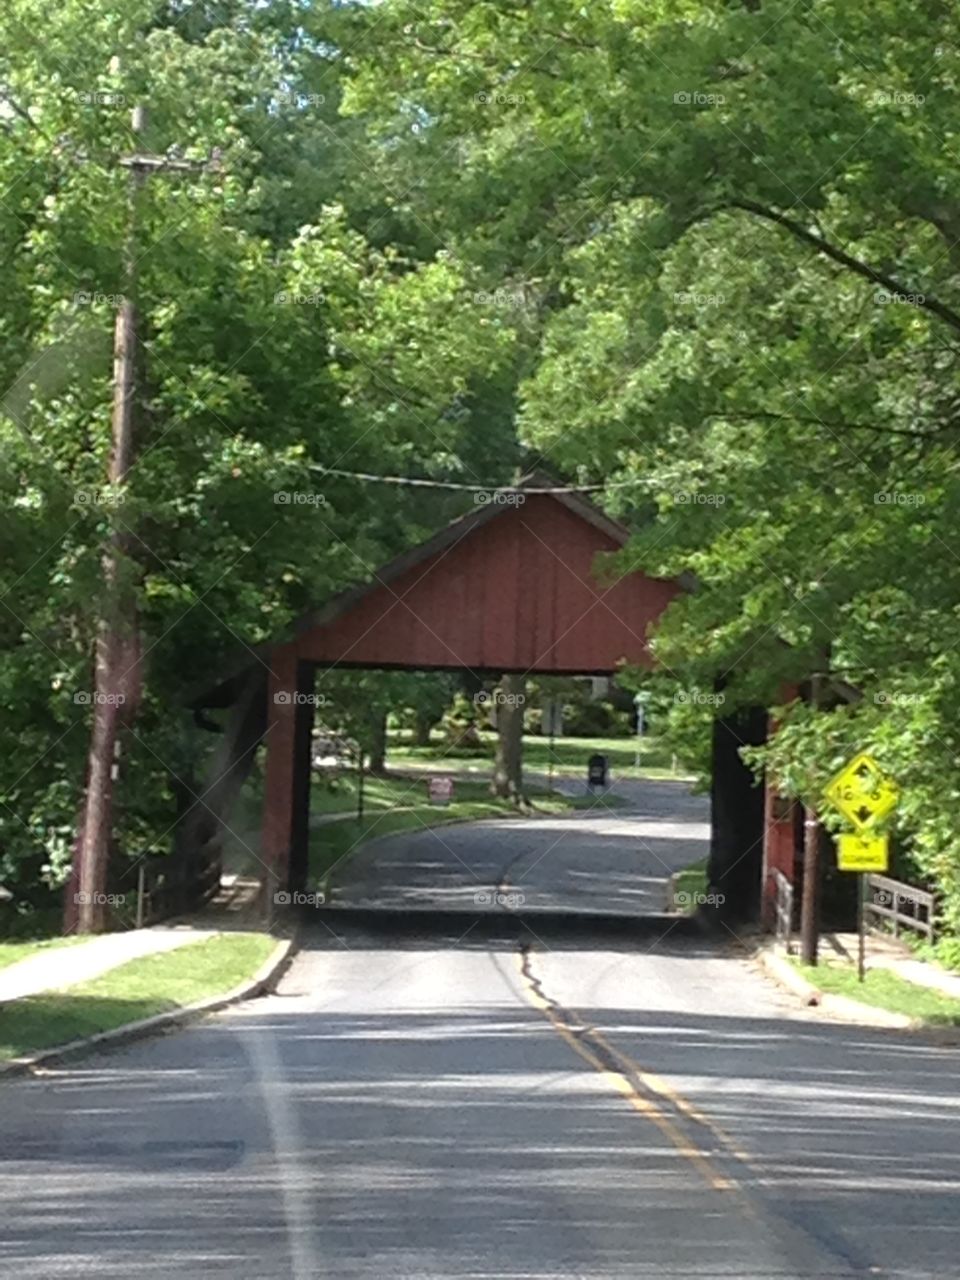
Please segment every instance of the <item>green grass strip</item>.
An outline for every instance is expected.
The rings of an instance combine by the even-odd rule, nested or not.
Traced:
[[[640,767],[636,768],[637,740],[631,737],[555,738],[551,747],[550,738],[539,735],[523,735],[523,764],[526,771],[549,772],[551,762],[555,775],[580,776],[586,781],[588,758],[598,752],[607,756],[609,767],[619,778],[656,779],[685,778],[689,776],[686,769],[675,775],[672,768],[672,755],[653,738],[645,738],[640,748]],[[438,737],[430,747],[416,747],[398,738],[393,741],[388,752],[388,762],[421,762],[433,769],[463,769],[474,765],[489,772],[492,767],[495,735],[483,731],[480,736],[487,748],[487,755],[446,754],[443,741]]]
[[[795,961],[791,961],[807,980],[824,992],[854,999],[866,1004],[921,1020],[934,1025],[960,1025],[960,1000],[904,979],[891,970],[880,968],[867,969],[864,983],[859,982],[855,969],[827,964],[810,967]]]
[[[696,910],[699,902],[708,892],[707,865],[707,857],[703,859],[680,870],[674,878],[674,905],[689,914]]]
[[[263,933],[226,933],[170,951],[135,959],[90,981],[59,992],[43,993],[0,1005],[0,1061],[60,1045],[227,992],[255,974],[276,947],[276,939]]]

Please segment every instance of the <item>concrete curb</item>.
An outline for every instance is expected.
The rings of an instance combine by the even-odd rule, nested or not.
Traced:
[[[254,976],[225,994],[210,997],[186,1006],[158,1014],[27,1056],[0,1064],[0,1079],[30,1074],[36,1069],[85,1053],[102,1045],[113,1045],[142,1038],[198,1020],[205,1015],[263,994],[274,985],[291,959],[295,948],[295,940],[291,938],[278,941],[271,954]]]
[[[769,977],[801,999],[806,1006],[819,1008],[825,1013],[844,1021],[866,1026],[930,1031],[920,1020],[846,997],[823,992],[795,969],[788,959],[774,950],[772,946],[766,945],[757,949],[753,957]]]

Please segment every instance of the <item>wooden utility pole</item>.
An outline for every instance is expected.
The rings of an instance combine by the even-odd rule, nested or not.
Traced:
[[[801,935],[801,959],[804,964],[815,966],[818,962],[820,915],[820,883],[821,873],[820,862],[821,826],[815,808],[807,804],[804,808],[804,849],[800,931]],[[823,677],[819,674],[811,676],[810,699],[815,709],[821,704]]]
[[[85,795],[75,854],[76,863],[65,914],[67,927],[85,933],[101,932],[106,918],[105,903],[113,811],[113,787],[119,772],[120,728],[134,716],[141,692],[141,650],[136,599],[136,574],[130,534],[113,517],[113,528],[102,557],[103,601],[97,630],[93,703],[94,717],[89,753]],[[107,471],[109,491],[105,496],[111,507],[133,464],[135,454],[137,379],[137,240],[140,198],[150,172],[173,170],[195,171],[204,167],[169,156],[154,155],[139,149],[118,162],[130,172],[130,214],[124,256],[124,293],[115,320],[111,451]],[[141,105],[132,111],[132,129],[136,140],[141,142],[147,126],[147,110]]]
[[[801,907],[801,959],[804,964],[815,966],[818,962],[819,927],[820,825],[815,811],[807,805],[804,809],[804,834],[803,885]]]

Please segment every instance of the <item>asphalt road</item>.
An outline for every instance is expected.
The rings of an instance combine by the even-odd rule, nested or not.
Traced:
[[[370,841],[334,871],[332,903],[338,907],[471,912],[499,909],[493,893],[507,894],[507,905],[527,913],[563,911],[641,915],[675,909],[668,897],[670,875],[707,855],[709,847],[709,802],[705,796],[693,795],[685,784],[666,781],[623,782],[617,787],[630,806],[625,809],[608,807],[601,795],[592,810],[550,817],[504,819],[406,832]]]
[[[541,1280],[652,1277],[836,1279],[873,1275],[928,1280],[960,1276],[960,1073],[958,1051],[914,1035],[826,1023],[802,1012],[729,946],[714,944],[675,916],[611,917],[544,909],[535,917],[494,910],[442,913],[425,909],[401,914],[343,910],[316,913],[278,994],[216,1016],[188,1030],[89,1058],[45,1076],[0,1084],[2,1146],[0,1276],[53,1280],[68,1276],[312,1280],[316,1277]],[[481,881],[497,884],[516,850],[499,827],[485,837]],[[538,883],[548,892],[550,855],[539,861]]]

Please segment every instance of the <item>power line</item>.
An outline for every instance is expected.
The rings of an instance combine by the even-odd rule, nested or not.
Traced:
[[[638,484],[640,480],[584,485],[575,485],[548,487],[534,487],[521,484],[470,484],[458,482],[433,480],[424,478],[382,475],[315,466],[310,468],[325,474],[367,482],[470,492],[519,492],[532,495],[551,495],[595,492],[632,486]]]

